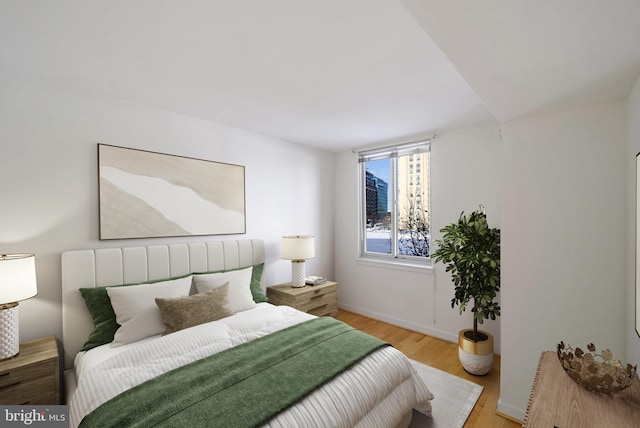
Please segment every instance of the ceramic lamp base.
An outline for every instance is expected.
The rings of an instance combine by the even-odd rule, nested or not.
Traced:
[[[305,260],[292,260],[292,287],[305,287]]]
[[[18,303],[10,303],[12,304],[2,305],[2,309],[0,309],[0,360],[8,359],[16,356],[19,352],[19,328]]]

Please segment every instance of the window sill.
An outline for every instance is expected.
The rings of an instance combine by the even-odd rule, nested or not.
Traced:
[[[424,263],[420,263],[403,260],[393,259],[388,259],[369,257],[361,257],[356,259],[356,263],[360,265],[382,268],[394,269],[398,270],[422,273],[426,273],[430,275],[434,275],[434,269],[431,261]]]

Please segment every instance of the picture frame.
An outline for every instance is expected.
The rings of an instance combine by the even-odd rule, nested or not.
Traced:
[[[635,229],[635,307],[635,330],[640,338],[640,152],[636,156],[636,206]]]
[[[99,204],[99,240],[148,238],[180,236],[246,234],[245,191],[245,166],[104,144],[98,144]]]

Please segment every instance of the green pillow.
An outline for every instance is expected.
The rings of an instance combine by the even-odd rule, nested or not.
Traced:
[[[89,337],[81,349],[81,351],[85,351],[112,342],[114,338],[115,333],[120,326],[116,321],[116,316],[111,304],[106,288],[110,287],[133,286],[143,284],[149,284],[168,281],[164,280],[151,281],[140,283],[90,288],[79,288],[80,292],[91,315],[94,323],[94,328]],[[173,280],[190,276],[190,274],[168,279]]]
[[[83,297],[94,322],[94,328],[89,337],[81,349],[81,351],[86,351],[95,347],[112,342],[116,331],[120,327],[116,320],[116,316],[114,312],[105,286],[96,288],[81,288],[80,291]]]
[[[264,263],[256,265],[253,266],[251,284],[250,282],[250,287],[254,302],[258,303],[263,302],[268,302],[269,300],[267,296],[264,293],[261,286],[261,281],[264,265]]]

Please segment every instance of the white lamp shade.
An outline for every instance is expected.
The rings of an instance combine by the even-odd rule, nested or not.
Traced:
[[[0,255],[0,304],[12,303],[34,297],[37,293],[35,262],[35,256],[32,254],[10,254]]]
[[[282,239],[281,258],[287,260],[307,260],[315,257],[314,237],[309,235],[292,235],[290,236],[283,236]]]

